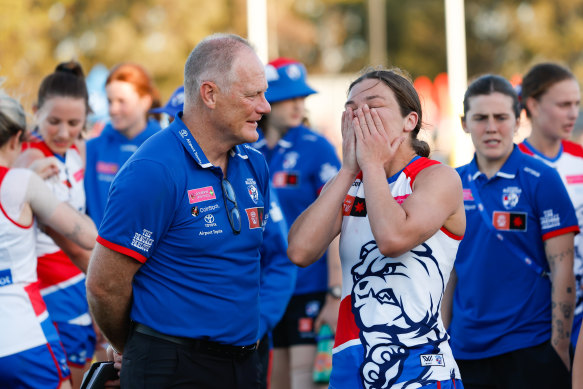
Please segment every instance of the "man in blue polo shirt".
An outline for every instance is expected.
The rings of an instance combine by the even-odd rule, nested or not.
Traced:
[[[171,125],[145,142],[123,167],[112,184],[109,199],[88,273],[87,283],[89,304],[98,324],[115,349],[123,354],[121,384],[125,387],[166,387],[175,385],[210,388],[253,388],[258,386],[255,346],[258,339],[259,315],[260,250],[270,202],[267,165],[260,153],[242,144],[257,140],[257,121],[271,110],[264,95],[267,86],[263,66],[246,40],[234,35],[216,34],[201,41],[189,56],[185,66],[185,98],[183,115],[178,114]]]

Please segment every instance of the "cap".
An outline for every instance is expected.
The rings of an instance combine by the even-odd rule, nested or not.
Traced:
[[[266,76],[268,83],[268,88],[265,94],[266,99],[270,103],[275,103],[284,100],[307,96],[318,92],[306,84],[307,71],[304,65],[294,60],[286,58],[279,58],[268,63],[265,68]]]
[[[173,117],[179,112],[183,110],[184,98],[184,86],[179,86],[174,92],[165,106],[152,109],[148,112],[153,113],[165,113]]]

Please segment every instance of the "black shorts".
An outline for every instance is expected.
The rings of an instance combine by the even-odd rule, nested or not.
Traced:
[[[497,356],[475,360],[460,360],[456,359],[465,389],[519,389],[546,388],[559,389],[571,387],[571,380],[569,372],[549,341],[539,345],[517,350]]]
[[[317,293],[311,293],[292,296],[282,320],[277,324],[272,333],[273,343],[274,348],[286,348],[296,345],[316,345],[316,334],[314,328],[314,323],[322,308],[325,302],[326,292],[319,292]]]

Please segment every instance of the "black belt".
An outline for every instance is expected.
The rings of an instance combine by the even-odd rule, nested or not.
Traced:
[[[134,322],[134,330],[139,333],[177,344],[193,348],[194,350],[209,354],[237,359],[246,357],[252,354],[256,349],[256,344],[245,346],[236,346],[219,343],[207,340],[173,336],[164,334],[140,323]]]

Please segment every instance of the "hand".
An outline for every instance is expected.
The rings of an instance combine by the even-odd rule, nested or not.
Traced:
[[[58,174],[59,172],[58,164],[58,160],[54,157],[48,157],[44,158],[38,159],[31,163],[28,168],[32,170],[42,178],[45,179]]]
[[[342,135],[342,166],[355,174],[360,170],[356,158],[356,140],[353,126],[352,125],[352,121],[354,114],[352,108],[347,108],[342,114],[342,125],[341,129]]]
[[[317,334],[320,330],[321,326],[324,324],[328,324],[331,328],[334,334],[336,333],[338,318],[340,303],[341,300],[333,297],[327,294],[325,302],[315,322],[314,329]]]
[[[390,163],[396,154],[398,149],[405,139],[402,135],[391,140],[388,133],[375,109],[370,109],[366,104],[356,111],[352,122],[356,138],[356,156],[358,164],[363,170],[367,167],[380,165],[383,167]]]
[[[114,361],[114,367],[118,372],[118,378],[121,372],[123,355],[114,350],[114,349],[110,344],[107,349],[107,356],[109,361]],[[111,387],[116,388],[120,387],[120,380],[119,379],[115,380],[106,381],[105,386],[107,388]]]

